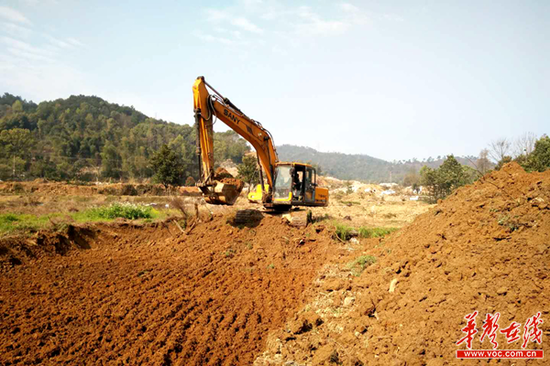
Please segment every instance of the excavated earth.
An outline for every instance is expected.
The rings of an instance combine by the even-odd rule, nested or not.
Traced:
[[[326,266],[308,293],[312,300],[279,330],[270,334],[264,354],[256,360],[255,365],[321,365],[325,364],[364,365],[439,365],[500,363],[501,360],[456,360],[456,349],[466,349],[465,343],[457,346],[456,342],[465,335],[461,330],[466,324],[465,316],[478,310],[477,333],[472,345],[473,349],[494,349],[487,337],[481,344],[482,327],[486,314],[500,312],[499,329],[507,328],[513,320],[521,324],[521,338],[527,319],[540,312],[544,323],[538,327],[543,331],[542,344],[529,342],[525,348],[545,350],[545,360],[516,360],[502,364],[547,364],[550,326],[550,172],[527,174],[517,163],[511,163],[471,185],[461,188],[430,211],[417,217],[413,223],[383,240],[367,242],[361,253],[354,252],[335,266]],[[360,273],[352,260],[362,254],[376,257],[376,262]],[[520,349],[523,339],[508,345],[504,334],[498,334],[499,349]]]
[[[184,234],[174,224],[139,226],[125,223],[69,228],[66,234],[43,233],[31,238],[4,239],[0,244],[3,267],[0,273],[0,364],[120,364],[207,365],[439,365],[500,363],[496,360],[456,360],[455,351],[466,347],[455,343],[464,335],[465,315],[479,310],[473,349],[493,349],[488,339],[479,342],[486,313],[500,312],[500,330],[514,321],[523,324],[539,311],[542,315],[542,344],[531,342],[525,348],[549,350],[547,344],[550,334],[550,172],[527,174],[514,162],[459,190],[404,228],[386,238],[343,242],[332,240],[329,225],[322,222],[303,229],[290,227],[277,217],[266,216],[259,222],[240,229],[227,223],[227,216],[215,216],[211,222],[200,223]],[[520,349],[519,342],[508,344],[502,334],[498,335],[499,349]],[[517,360],[501,364],[545,364],[545,360]],[[372,265],[359,259],[376,259]]]
[[[151,224],[147,226],[125,223],[103,224],[85,227],[71,226],[65,234],[41,233],[34,237],[5,239],[0,242],[0,256],[4,259],[0,279],[0,364],[59,364],[248,365],[262,351],[268,331],[280,328],[303,302],[303,293],[323,264],[345,253],[343,245],[335,243],[323,227],[301,229],[290,227],[279,217],[266,216],[259,222],[240,228],[229,225],[227,216],[215,216],[212,221],[190,226],[185,233],[173,224]]]

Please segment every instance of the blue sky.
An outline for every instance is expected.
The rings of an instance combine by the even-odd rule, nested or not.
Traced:
[[[512,138],[526,132],[547,133],[550,125],[550,1],[278,1],[256,0],[229,1],[137,1],[0,0],[0,93],[9,92],[37,102],[77,94],[96,95],[113,102],[130,105],[151,116],[179,123],[193,123],[191,85],[199,74],[251,117],[259,121],[272,132],[277,144],[287,143],[308,146],[324,151],[365,154],[389,160],[420,158],[449,154],[475,155],[491,141],[501,137]]]

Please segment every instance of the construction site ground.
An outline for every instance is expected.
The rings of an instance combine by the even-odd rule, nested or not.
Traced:
[[[540,311],[543,343],[528,341],[525,348],[548,350],[545,341],[550,334],[550,273],[550,173],[526,173],[514,162],[455,193],[435,206],[398,195],[384,196],[371,191],[347,189],[326,208],[313,209],[314,223],[304,228],[291,227],[281,216],[263,213],[261,219],[237,226],[233,221],[236,209],[259,207],[241,198],[233,208],[205,205],[199,207],[199,218],[188,219],[186,227],[173,218],[150,222],[122,220],[89,224],[67,222],[60,228],[3,236],[0,241],[0,365],[30,364],[285,365],[453,365],[461,362],[454,357],[466,323],[464,316],[478,310],[476,349],[493,349],[488,339],[480,343],[484,314],[499,312],[501,330],[513,321],[523,324]],[[172,210],[170,196],[141,194],[135,195],[62,193],[65,188],[38,188],[32,191],[17,186],[17,192],[3,183],[0,212],[47,214],[61,210],[76,210],[120,200],[138,201]],[[353,227],[403,227],[385,238],[360,238],[345,241],[335,237],[334,222],[344,222]],[[467,360],[467,364],[544,364],[544,360],[517,360],[508,363],[495,360]],[[519,349],[522,344],[507,344],[503,334],[499,335],[499,349]]]

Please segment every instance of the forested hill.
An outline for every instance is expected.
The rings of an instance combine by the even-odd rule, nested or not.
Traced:
[[[439,167],[443,162],[445,157],[439,156],[436,158],[428,158],[422,161],[414,159],[406,161],[390,162],[367,155],[335,153],[333,152],[320,152],[312,148],[292,145],[282,145],[277,147],[279,158],[283,161],[293,161],[308,162],[320,167],[323,173],[340,179],[349,180],[353,179],[371,182],[399,182],[403,181],[404,177],[412,172],[418,172],[421,167],[425,165],[432,168]],[[467,165],[471,165],[470,160],[476,161],[476,157],[465,157],[467,158],[456,157],[461,164]]]
[[[7,93],[0,97],[0,179],[23,179],[44,178],[58,180],[75,179],[84,180],[107,179],[142,179],[151,177],[154,173],[150,165],[150,158],[164,144],[168,144],[181,158],[181,162],[185,168],[185,175],[197,177],[198,172],[195,143],[195,129],[191,126],[171,123],[149,117],[131,107],[117,105],[94,96],[72,96],[66,99],[59,99],[36,104]],[[217,162],[230,158],[236,163],[241,163],[243,154],[250,150],[245,141],[231,131],[215,134],[215,153]]]
[[[196,150],[196,132],[192,126],[177,124],[151,118],[133,108],[108,102],[96,96],[75,96],[36,104],[7,93],[0,97],[0,180],[12,179],[25,180],[40,178],[55,180],[142,180],[152,177],[155,173],[151,166],[151,157],[166,143],[179,157],[179,163],[183,168],[184,181],[187,176],[198,177]],[[424,165],[434,168],[442,164],[444,157],[432,158],[423,161],[413,160],[397,162],[389,162],[366,155],[355,155],[319,152],[311,148],[283,144],[277,148],[281,160],[311,162],[320,167],[324,173],[342,179],[355,179],[374,182],[399,182],[412,171],[417,171]],[[215,134],[215,160],[219,163],[229,158],[238,165],[249,148],[245,141],[232,131]],[[469,164],[467,159],[457,158],[463,164]]]
[[[312,148],[292,145],[282,145],[277,147],[279,158],[283,161],[291,161],[308,162],[320,167],[323,173],[337,178],[346,180],[351,179],[356,179],[376,182],[389,181],[389,173],[393,166],[392,163],[366,155],[352,155],[340,153],[330,153],[320,152]]]

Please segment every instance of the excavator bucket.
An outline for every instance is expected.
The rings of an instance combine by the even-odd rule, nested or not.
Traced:
[[[239,186],[239,184],[219,182],[215,182],[215,185],[206,193],[205,191],[205,197],[206,202],[213,204],[218,204],[233,205],[236,201],[240,194],[242,190],[242,182]]]
[[[244,181],[235,178],[226,170],[220,167],[215,171],[213,184],[203,185],[199,185],[204,197],[205,201],[212,204],[233,205],[239,196],[244,186]]]

